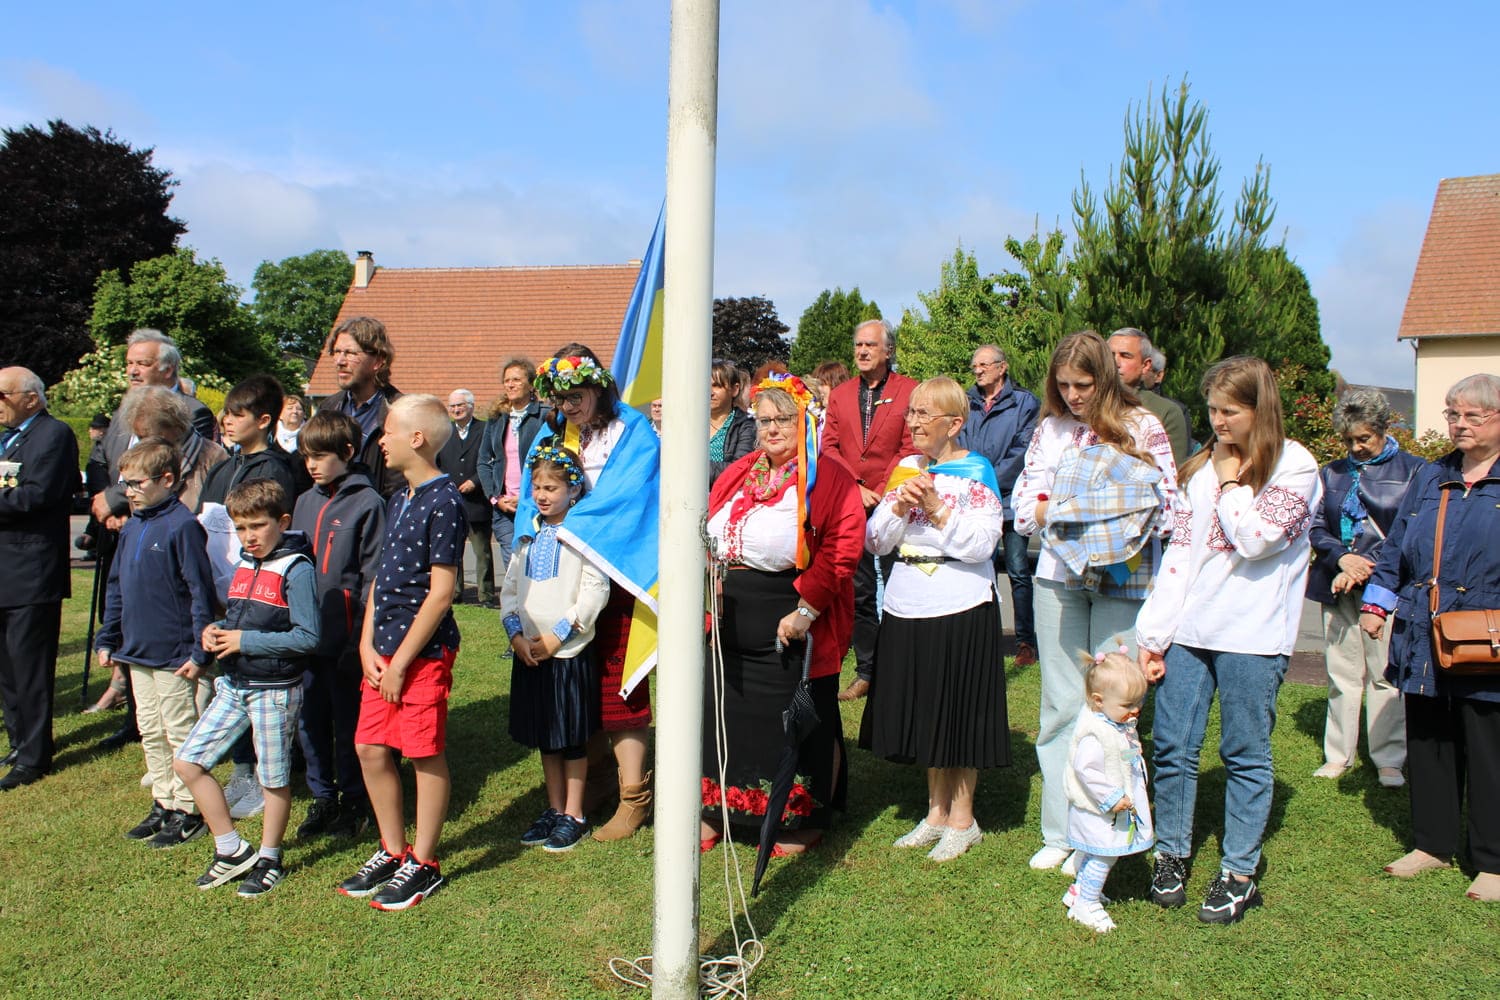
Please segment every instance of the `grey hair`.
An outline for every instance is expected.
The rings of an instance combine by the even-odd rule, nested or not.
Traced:
[[[1138,338],[1138,353],[1142,359],[1151,358],[1154,368],[1154,355],[1158,353],[1149,336],[1137,328],[1125,327],[1116,330],[1110,334],[1108,339],[1112,339],[1117,336]]]
[[[21,370],[24,374],[20,376],[18,390],[20,392],[27,392],[36,394],[43,409],[48,405],[45,393],[45,385],[42,379],[29,369],[22,368]]]
[[[474,394],[468,389],[458,388],[449,393],[450,397],[454,395],[458,395],[468,404],[472,406],[476,402]]]
[[[1153,371],[1159,375],[1165,371],[1167,364],[1167,359],[1165,354],[1157,347],[1153,346],[1149,353],[1149,360]]]
[[[1478,373],[1460,380],[1449,389],[1445,397],[1445,405],[1452,407],[1462,400],[1488,410],[1500,410],[1500,376],[1484,373]]]
[[[988,351],[992,352],[998,356],[998,363],[1002,364],[1007,363],[1008,359],[1004,349],[994,344],[984,344],[975,348],[970,358],[982,351]]]
[[[857,337],[860,331],[870,326],[879,326],[883,332],[888,356],[887,361],[888,366],[894,369],[896,350],[896,331],[890,322],[882,318],[872,318],[859,322],[854,329],[854,336]]]
[[[179,373],[181,365],[181,354],[172,338],[158,330],[149,328],[141,328],[133,331],[127,340],[127,347],[142,343],[154,343],[158,345],[156,368],[163,373],[170,371],[175,375]]]
[[[134,432],[136,419],[144,413],[150,413],[161,422],[141,437],[160,436],[161,423],[169,424],[178,431],[177,444],[184,443],[193,428],[191,412],[185,395],[168,388],[159,386],[138,386],[127,393],[122,403],[121,411],[127,428]]]
[[[1334,406],[1331,419],[1334,432],[1342,437],[1353,432],[1354,428],[1360,425],[1367,425],[1378,434],[1384,435],[1389,427],[1394,414],[1387,398],[1381,390],[1371,387],[1350,388],[1340,396]]]

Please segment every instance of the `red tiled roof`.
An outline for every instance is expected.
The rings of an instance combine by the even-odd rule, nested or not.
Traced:
[[[500,394],[500,365],[508,356],[525,355],[538,363],[570,340],[587,344],[609,365],[639,269],[638,264],[590,266],[479,268],[376,268],[366,288],[350,287],[334,325],[351,316],[368,315],[384,322],[395,352],[391,382],[405,393],[431,393],[444,399],[456,387],[474,391],[481,416]],[[331,357],[321,355],[307,387],[310,395],[325,396],[337,391]]]
[[[1500,174],[1441,180],[1397,338],[1489,335],[1500,333]]]

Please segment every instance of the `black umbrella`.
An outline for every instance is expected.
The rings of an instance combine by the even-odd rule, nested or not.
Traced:
[[[801,678],[786,709],[782,713],[785,742],[772,785],[762,826],[752,886],[752,896],[756,895],[773,849],[781,818],[794,783],[801,743],[820,723],[810,692],[809,673],[813,643],[810,633],[805,640]],[[777,649],[783,646],[778,638]]]

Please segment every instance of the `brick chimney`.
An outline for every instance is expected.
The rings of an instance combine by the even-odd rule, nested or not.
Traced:
[[[367,288],[375,271],[375,265],[372,252],[367,250],[357,251],[357,256],[354,267],[354,278],[353,287],[361,289]]]

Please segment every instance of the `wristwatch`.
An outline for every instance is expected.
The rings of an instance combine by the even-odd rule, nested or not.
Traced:
[[[810,621],[815,621],[817,616],[812,610],[804,606],[799,605],[796,610],[796,613],[806,618]]]

